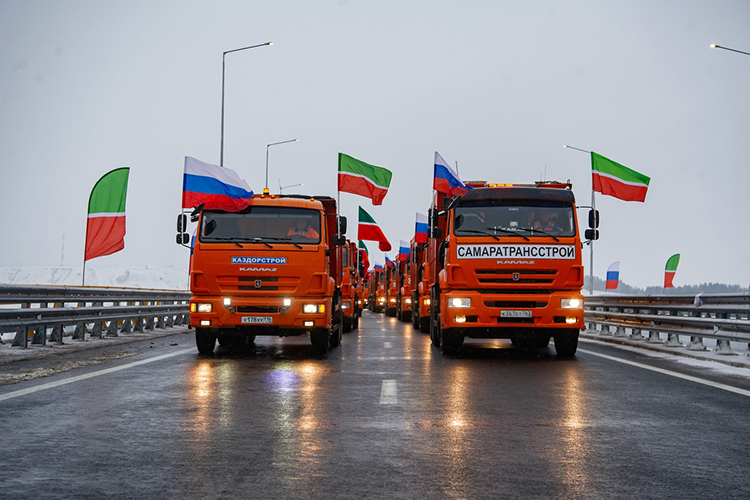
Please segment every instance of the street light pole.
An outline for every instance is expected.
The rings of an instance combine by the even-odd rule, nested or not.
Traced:
[[[265,186],[264,191],[268,191],[268,170],[269,150],[270,146],[294,142],[298,141],[298,137],[294,139],[288,140],[267,144],[266,160],[265,181]]]
[[[221,136],[220,159],[220,166],[223,166],[224,135],[224,114],[225,92],[225,58],[226,54],[243,50],[272,45],[274,43],[269,41],[265,43],[244,47],[223,52],[222,61],[222,91],[221,114]]]
[[[750,56],[750,53],[743,51],[726,47],[721,46],[716,44],[711,44],[710,47],[713,48],[717,48],[726,50]]]

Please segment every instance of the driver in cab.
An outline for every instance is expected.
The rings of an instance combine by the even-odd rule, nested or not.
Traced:
[[[319,233],[313,228],[309,225],[307,219],[300,218],[295,221],[295,225],[288,230],[287,235],[289,237],[298,237],[312,239],[319,239]]]

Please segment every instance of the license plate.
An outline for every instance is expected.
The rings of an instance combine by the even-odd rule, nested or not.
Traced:
[[[270,316],[242,316],[241,321],[244,324],[272,324],[274,319]]]
[[[532,310],[500,310],[500,316],[506,318],[532,318]]]

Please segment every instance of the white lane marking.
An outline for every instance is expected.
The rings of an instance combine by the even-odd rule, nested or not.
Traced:
[[[396,380],[383,380],[382,384],[380,402],[380,404],[397,404],[397,384]]]
[[[0,401],[2,401],[18,397],[76,382],[142,365],[158,361],[190,352],[195,352],[195,348],[187,348],[179,351],[125,364],[120,366],[104,369],[89,373],[39,385],[29,388],[15,391],[0,395]]]
[[[578,352],[584,353],[621,363],[637,367],[686,380],[716,388],[741,395],[750,397],[750,391],[700,378],[664,369],[651,366],[644,364],[623,359],[586,350],[578,349]]]
[[[390,342],[384,342],[384,348],[392,348],[392,343]]]

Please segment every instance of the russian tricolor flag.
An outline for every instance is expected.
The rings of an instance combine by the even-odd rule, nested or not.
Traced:
[[[376,270],[383,270],[383,265],[378,263],[375,263],[373,269]],[[387,261],[387,258],[386,259]]]
[[[239,211],[247,207],[250,203],[253,192],[246,182],[237,175],[233,170],[203,162],[191,157],[185,157],[182,204],[182,208],[192,208],[204,203],[204,208],[212,210]]]
[[[471,187],[465,185],[460,179],[457,174],[437,152],[435,152],[434,176],[433,187],[434,190],[452,196],[460,196],[466,193]]]
[[[395,262],[393,261],[386,255],[385,258],[385,264],[387,268],[395,268]]]
[[[426,215],[420,213],[416,213],[415,238],[416,243],[423,243],[427,242],[428,238],[428,220]]]
[[[409,258],[411,250],[409,243],[404,241],[405,240],[400,240],[399,253],[398,258],[400,262],[407,261]]]
[[[606,289],[617,289],[619,281],[619,268],[620,262],[618,261],[610,265],[607,271],[606,278]]]

